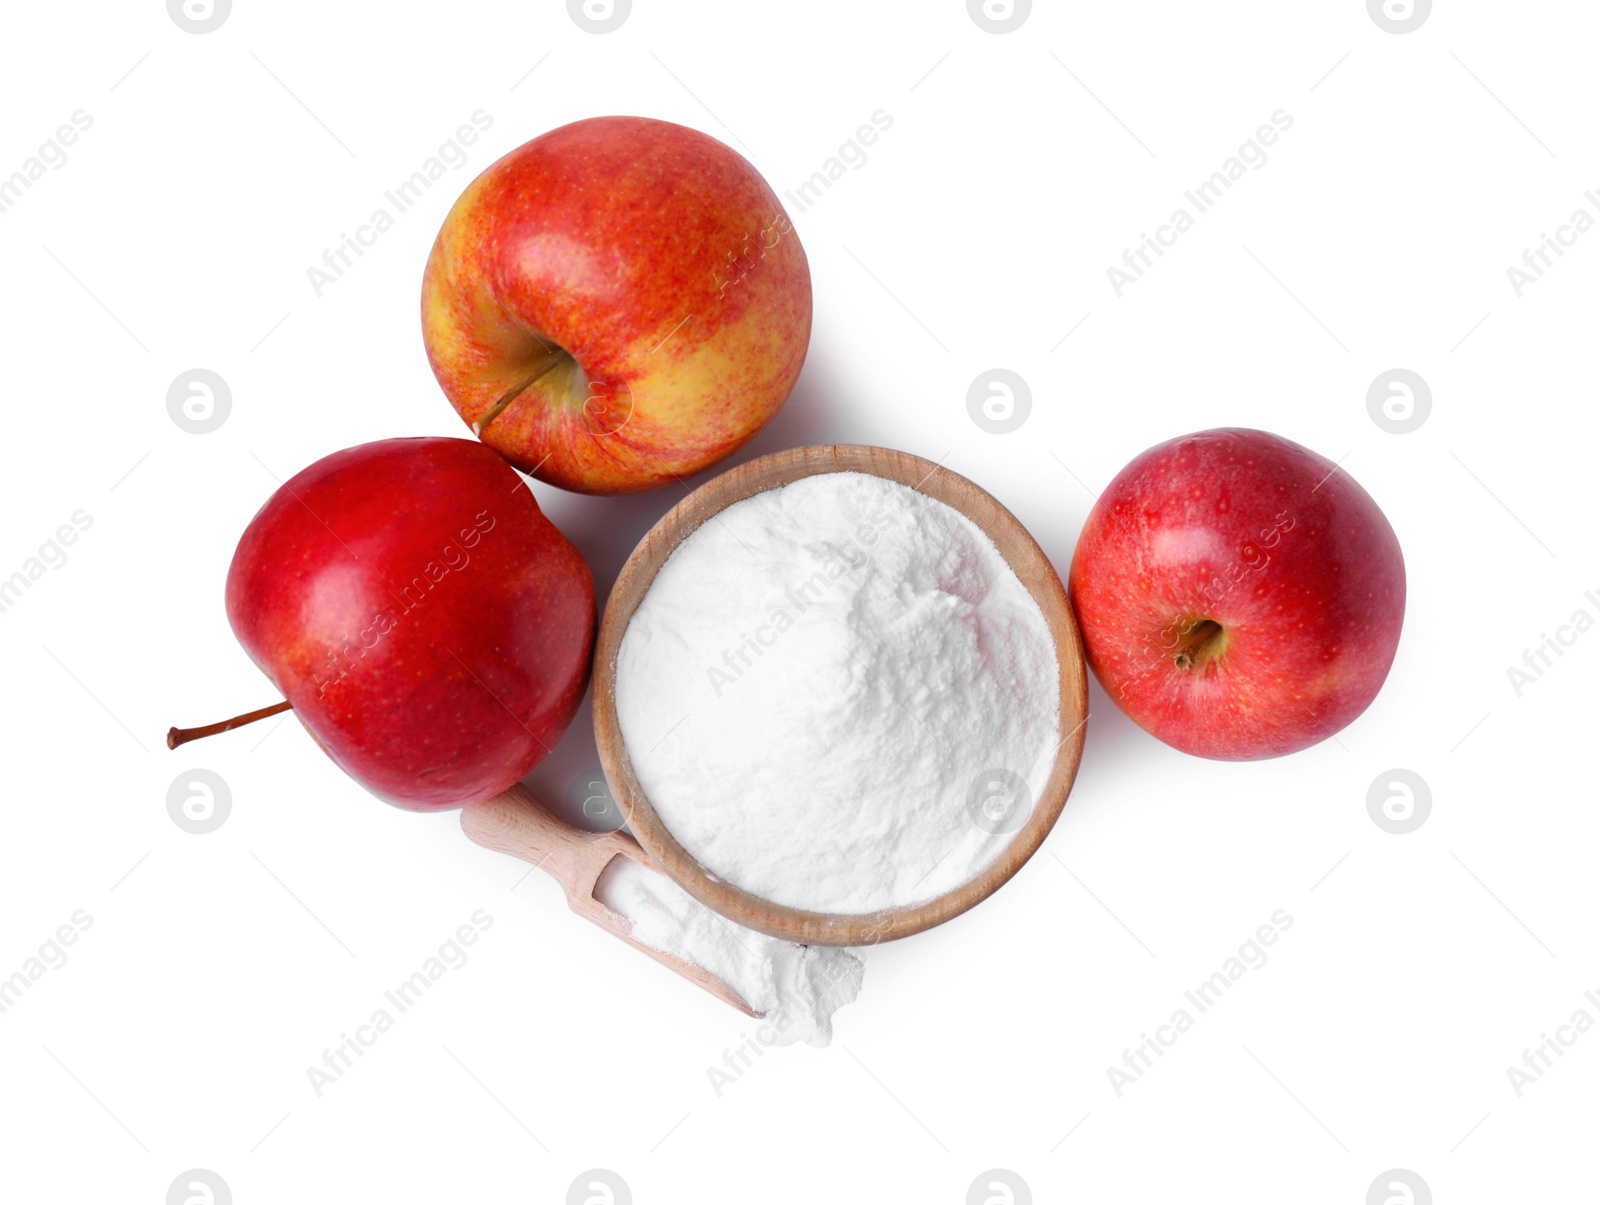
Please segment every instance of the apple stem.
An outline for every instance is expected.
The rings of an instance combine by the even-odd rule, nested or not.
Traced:
[[[571,361],[572,357],[560,347],[553,345],[542,347],[547,358],[528,377],[499,397],[472,426],[474,434],[479,436],[520,394],[561,364]]]
[[[1224,631],[1221,625],[1211,619],[1200,619],[1186,629],[1183,634],[1187,639],[1174,657],[1174,665],[1181,670],[1189,670],[1207,658],[1208,654],[1219,651],[1224,638]]]
[[[291,702],[284,700],[271,706],[237,716],[224,721],[190,729],[170,728],[167,737],[167,745],[170,750],[188,742],[234,729],[291,709]]]

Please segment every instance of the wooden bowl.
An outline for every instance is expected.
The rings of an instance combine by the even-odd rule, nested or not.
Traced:
[[[976,484],[927,460],[899,451],[860,445],[821,445],[791,449],[750,461],[709,481],[680,502],[649,531],[626,562],[607,603],[599,633],[594,672],[593,719],[602,769],[636,839],[672,879],[699,901],[737,923],[777,938],[821,946],[861,946],[911,935],[948,920],[985,899],[1011,878],[1040,845],[1062,810],[1080,763],[1087,712],[1087,677],[1080,635],[1061,581],[1039,546],[1015,517]],[[811,912],[770,902],[710,874],[677,842],[640,788],[622,738],[615,705],[616,657],[627,626],[662,565],[682,540],[713,515],[737,501],[810,475],[858,471],[896,481],[958,510],[985,532],[1038,604],[1053,636],[1059,667],[1060,730],[1064,735],[1050,773],[1029,815],[993,863],[960,887],[923,903],[862,914]]]

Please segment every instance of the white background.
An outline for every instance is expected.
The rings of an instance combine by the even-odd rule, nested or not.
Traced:
[[[240,1202],[561,1201],[584,1168],[614,1169],[640,1202],[962,1201],[985,1168],[1012,1170],[1040,1201],[1360,1202],[1385,1168],[1413,1169],[1441,1202],[1575,1200],[1591,1189],[1600,1035],[1590,1032],[1519,1099],[1505,1072],[1600,989],[1593,923],[1597,634],[1587,634],[1519,698],[1505,671],[1596,593],[1594,321],[1600,233],[1589,233],[1519,299],[1505,271],[1600,187],[1592,119],[1594,6],[1443,1],[1415,33],[1381,31],[1360,3],[1041,4],[1015,33],[986,33],[956,0],[869,4],[638,1],[618,32],[587,34],[556,0],[406,6],[241,0],[215,33],[184,33],[156,0],[133,3],[8,5],[0,61],[0,176],[18,168],[78,108],[94,125],[0,220],[0,317],[8,379],[0,576],[8,576],[80,508],[94,524],[0,621],[9,779],[0,848],[0,977],[18,969],[76,909],[94,918],[69,955],[0,1017],[0,1199],[159,1202],[184,1168],[214,1169]],[[788,407],[739,458],[824,440],[885,444],[943,461],[1010,505],[1064,573],[1094,492],[1146,445],[1210,425],[1258,425],[1339,459],[1387,511],[1407,553],[1410,597],[1399,658],[1378,702],[1336,740],[1267,764],[1220,764],[1182,756],[1140,732],[1095,687],[1083,771],[1042,852],[995,898],[940,930],[871,951],[863,997],[839,1014],[833,1047],[773,1050],[718,1097],[706,1077],[750,1023],[568,913],[551,881],[463,839],[455,818],[385,808],[335,770],[292,719],[167,752],[161,734],[273,700],[225,622],[221,588],[235,539],[277,481],[336,448],[397,434],[464,434],[427,369],[417,322],[421,267],[444,212],[473,174],[537,132],[596,113],[641,113],[698,127],[739,147],[781,192],[795,189],[880,108],[894,126],[812,209],[790,212],[811,261],[817,315],[808,363]],[[319,299],[305,272],[480,107],[494,126],[452,173]],[[478,908],[495,920],[462,965],[318,1098],[305,1074]],[[1105,272],[1280,108],[1294,127],[1137,285],[1116,297]],[[1119,1098],[1106,1073],[1279,908],[1295,918],[1270,955]],[[539,501],[591,561],[603,597],[631,546],[682,492],[593,500],[538,487]],[[1018,433],[989,435],[967,417],[967,385],[998,365],[1030,382],[1034,411]],[[173,777],[200,766],[230,784],[232,815],[206,837],[180,831],[165,810]],[[1368,384],[1398,366],[1428,380],[1434,410],[1414,434],[1388,434],[1367,415]],[[1397,766],[1431,785],[1433,814],[1410,836],[1386,834],[1367,815],[1368,785]],[[167,417],[168,384],[196,366],[222,374],[234,401],[221,429],[193,436]],[[557,796],[595,762],[586,711],[534,784]]]

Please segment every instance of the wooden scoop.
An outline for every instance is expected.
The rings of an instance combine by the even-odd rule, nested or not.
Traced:
[[[462,831],[478,845],[518,857],[548,872],[562,886],[572,910],[751,1017],[761,1017],[728,984],[701,967],[638,942],[631,936],[632,922],[607,908],[594,896],[598,879],[615,857],[625,857],[658,874],[661,869],[632,837],[621,831],[594,833],[565,823],[548,812],[521,783],[483,802],[466,805],[461,812]]]

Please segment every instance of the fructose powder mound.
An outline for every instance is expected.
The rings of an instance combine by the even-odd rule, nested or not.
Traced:
[[[925,902],[969,882],[1003,850],[1048,776],[1059,744],[1059,667],[1044,614],[989,538],[958,510],[898,483],[859,472],[812,475],[737,502],[693,531],[664,562],[626,628],[616,660],[616,712],[639,786],[674,837],[708,872],[771,902],[818,912],[863,913]],[[995,816],[980,806],[1003,783],[1015,810]]]

